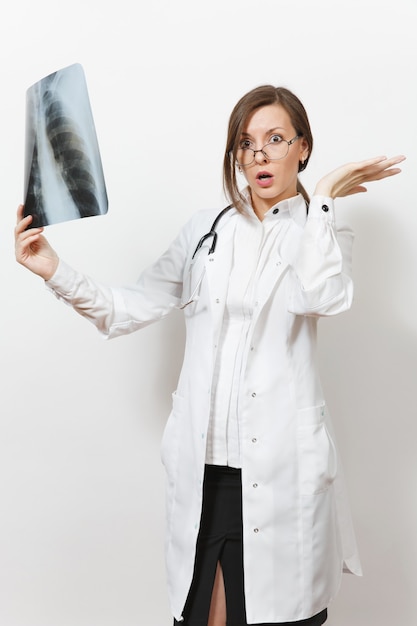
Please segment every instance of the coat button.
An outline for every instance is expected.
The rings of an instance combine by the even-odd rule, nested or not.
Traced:
[[[256,392],[254,392],[251,394],[254,399],[256,396]]]
[[[258,484],[257,483],[253,483],[253,488],[257,488],[258,486]]]
[[[257,443],[257,438],[252,438],[252,443]]]
[[[279,212],[279,208],[276,208],[273,210],[273,214],[277,214]]]
[[[257,528],[255,528],[253,529],[254,533],[258,533],[259,531],[259,529]]]
[[[329,210],[329,209],[328,205],[324,204],[323,206],[322,204],[322,209],[324,212],[328,212]]]

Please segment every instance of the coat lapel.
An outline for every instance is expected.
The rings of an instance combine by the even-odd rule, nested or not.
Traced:
[[[235,209],[231,209],[229,213],[224,216],[217,229],[218,239],[215,251],[206,257],[205,262],[205,266],[213,324],[215,343],[217,339],[223,317],[227,294],[229,279],[233,261],[233,241],[237,222]]]
[[[281,207],[281,213],[279,219],[285,220],[281,226],[282,229],[279,238],[279,247],[273,251],[261,275],[258,286],[258,315],[270,297],[272,292],[290,269],[297,253],[303,228],[306,218],[306,208],[304,199],[299,195],[298,202],[288,202],[288,213],[283,218],[283,207]]]
[[[215,252],[206,256],[205,261],[205,270],[207,278],[210,306],[212,315],[214,338],[216,344],[224,313],[230,274],[232,269],[233,261],[234,238],[238,221],[240,217],[235,209],[231,209],[221,220],[217,228],[218,238]],[[287,230],[279,238],[282,243],[280,248],[275,250],[269,259],[259,280],[258,289],[259,297],[257,311],[257,317],[267,302],[278,282],[282,280],[291,266],[293,258],[297,251],[299,240],[305,220],[305,202],[300,198],[300,202],[289,205],[289,214],[281,219],[286,220],[282,227]]]

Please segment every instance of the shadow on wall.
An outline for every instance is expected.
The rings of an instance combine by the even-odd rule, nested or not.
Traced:
[[[409,624],[416,623],[415,586],[409,577],[417,557],[417,543],[415,532],[417,525],[417,458],[414,450],[417,437],[417,414],[415,396],[417,385],[417,326],[411,327],[408,307],[415,294],[409,290],[417,284],[411,277],[415,269],[411,263],[412,255],[395,224],[385,215],[379,215],[377,219],[370,212],[357,216],[353,225],[356,235],[354,262],[355,298],[352,310],[343,316],[320,321],[320,357],[323,381],[327,398],[334,420],[346,473],[365,578],[354,589],[354,596],[348,598],[343,593],[337,601],[334,616],[340,626],[344,626],[347,615],[357,625],[377,623],[383,626],[394,623]]]

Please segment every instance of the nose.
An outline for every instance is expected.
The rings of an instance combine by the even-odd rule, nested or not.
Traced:
[[[254,151],[254,158],[257,164],[258,163],[259,164],[267,162],[268,160],[267,156],[265,154],[261,148],[260,150],[258,150]]]

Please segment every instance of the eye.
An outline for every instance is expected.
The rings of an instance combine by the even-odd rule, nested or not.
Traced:
[[[280,135],[276,134],[275,134],[271,136],[268,143],[279,143],[283,141],[283,139]]]
[[[244,150],[251,149],[252,149],[252,142],[248,139],[243,139],[245,140],[241,140],[239,144],[239,148]]]

